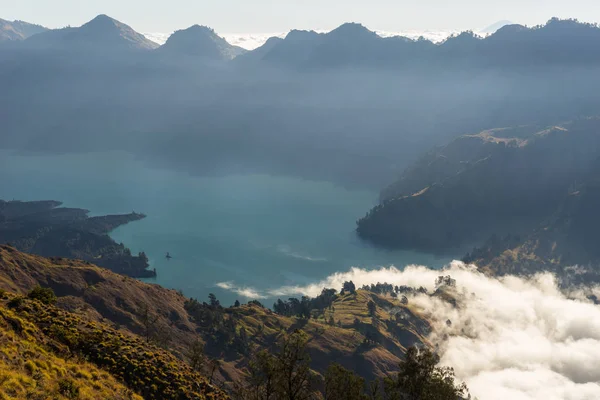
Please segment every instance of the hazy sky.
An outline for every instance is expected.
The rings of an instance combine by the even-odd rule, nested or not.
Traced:
[[[479,29],[500,20],[507,20],[530,25],[541,24],[553,16],[578,18],[583,21],[595,22],[600,21],[600,0],[594,0],[272,0],[37,0],[0,0],[0,19],[21,19],[54,28],[69,25],[78,26],[101,13],[107,14],[130,25],[136,30],[144,32],[169,32],[195,24],[209,25],[219,32],[242,33],[275,32],[286,31],[292,28],[309,29],[331,29],[345,22],[360,22],[372,29],[391,31],[410,30]]]

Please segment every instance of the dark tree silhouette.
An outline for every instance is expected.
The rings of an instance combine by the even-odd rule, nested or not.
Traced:
[[[325,400],[365,400],[369,398],[364,393],[364,379],[360,377],[351,371],[344,368],[340,365],[335,363],[329,366],[325,374],[325,389],[324,394]]]

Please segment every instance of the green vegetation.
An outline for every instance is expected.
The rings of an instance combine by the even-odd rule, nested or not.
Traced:
[[[43,303],[47,305],[56,304],[57,298],[52,289],[48,288],[42,288],[41,286],[37,286],[28,293],[28,298],[31,299],[38,300]]]
[[[368,396],[364,393],[365,389],[365,380],[338,364],[334,363],[329,366],[326,372],[324,386],[325,386],[324,395],[325,400],[367,400]]]
[[[208,398],[224,398],[223,394],[209,384],[205,378],[194,371],[170,353],[149,344],[142,338],[115,330],[101,323],[87,321],[79,316],[59,309],[51,305],[24,299],[9,315],[15,317],[6,319],[6,311],[2,311],[6,321],[19,334],[33,330],[40,332],[47,343],[54,343],[54,347],[59,348],[61,353],[70,354],[84,359],[105,370],[131,390],[147,399],[159,399],[172,398],[185,399]],[[68,378],[62,378],[57,381],[58,392],[67,398],[79,398],[82,387],[80,381]]]
[[[405,359],[400,363],[398,372],[395,376],[389,377],[384,380],[384,390],[386,399],[393,400],[438,400],[461,399],[468,396],[468,391],[465,383],[456,385],[453,369],[446,367],[438,367],[439,360],[439,356],[427,349],[420,349],[413,347],[407,350]]]
[[[65,348],[44,334],[38,326],[29,320],[28,315],[5,307],[6,300],[0,303],[0,399],[73,399],[90,400],[101,399],[130,400],[141,400],[140,396],[128,388],[118,379],[82,357],[66,352]],[[29,303],[24,298],[21,304]],[[14,296],[8,293],[9,298]]]
[[[271,354],[265,351],[259,352],[251,362],[249,376],[242,382],[238,382],[233,397],[239,400],[277,399],[296,400],[305,400],[323,398],[327,400],[366,400],[370,399],[401,400],[457,400],[467,398],[468,390],[465,384],[456,384],[453,369],[445,367],[438,367],[439,357],[427,348],[412,347],[408,349],[405,359],[399,363],[396,373],[389,374],[383,379],[375,379],[366,389],[364,379],[338,364],[332,363],[326,370],[324,379],[310,372],[310,359],[307,349],[307,335],[301,331],[297,331],[283,339],[277,353]]]

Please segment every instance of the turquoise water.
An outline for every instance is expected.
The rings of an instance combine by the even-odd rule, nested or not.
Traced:
[[[203,299],[212,291],[226,304],[231,304],[237,297],[241,301],[282,286],[308,284],[322,279],[338,271],[347,271],[353,266],[367,268],[394,265],[401,267],[412,263],[439,266],[447,262],[422,253],[376,249],[359,241],[354,234],[355,221],[374,204],[378,193],[361,190],[349,190],[330,183],[310,181],[289,177],[261,175],[214,177],[198,177],[175,171],[150,167],[124,153],[106,153],[79,155],[19,155],[5,152],[0,154],[0,198],[30,200],[51,199],[64,201],[64,205],[89,209],[95,215],[111,213],[144,212],[148,218],[119,228],[110,235],[135,251],[145,251],[159,275],[152,282],[183,291],[186,295]],[[229,287],[245,288],[242,294],[232,292]],[[171,252],[172,260],[165,259],[166,252]],[[273,299],[262,299],[269,305]]]

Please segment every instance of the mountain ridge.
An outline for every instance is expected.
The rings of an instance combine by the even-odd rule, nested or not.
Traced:
[[[98,51],[144,51],[153,50],[159,47],[159,46],[131,28],[131,27],[104,14],[100,14],[93,19],[77,28],[70,27],[47,31],[31,37],[24,41],[25,45],[35,48],[50,48],[66,50],[91,52]]]
[[[194,25],[186,29],[176,31],[167,39],[166,43],[158,48],[159,53],[172,57],[175,56],[193,56],[215,61],[229,61],[247,52],[243,48],[229,44],[226,40],[216,34],[214,30],[206,26]]]
[[[596,118],[583,118],[555,126],[546,127],[530,126],[489,130],[473,135],[465,135],[429,152],[405,171],[397,181],[382,191],[380,204],[356,222],[359,237],[387,247],[408,249],[415,248],[433,252],[459,253],[475,245],[475,249],[464,257],[464,261],[478,265],[483,269],[500,273],[532,274],[546,269],[563,276],[569,265],[589,266],[585,276],[589,278],[600,272],[600,257],[589,240],[592,222],[600,216],[591,205],[598,199],[597,177],[600,154],[600,120]]]
[[[18,20],[10,21],[4,20],[0,18],[0,42],[5,41],[19,41],[24,40],[33,35],[47,31],[49,29],[39,25],[33,24],[23,21]]]

